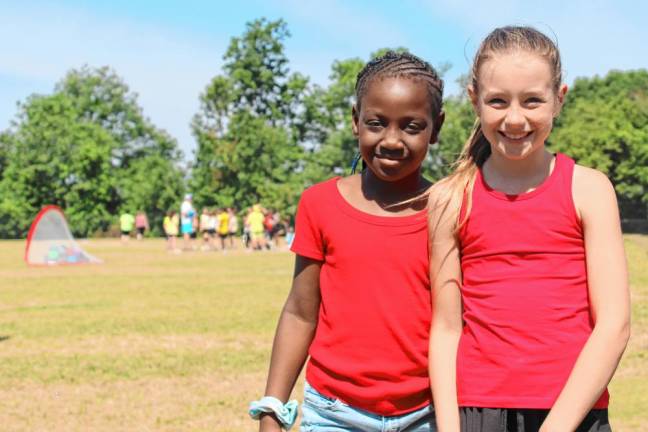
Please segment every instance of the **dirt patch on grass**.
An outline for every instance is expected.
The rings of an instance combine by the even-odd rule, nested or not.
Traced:
[[[76,339],[65,338],[30,339],[10,338],[4,341],[0,353],[0,359],[4,357],[56,355],[60,356],[110,354],[115,355],[136,355],[154,351],[162,351],[191,350],[202,351],[220,349],[240,350],[253,348],[270,350],[272,340],[265,338],[261,338],[257,336],[236,335],[236,337],[222,337],[211,334],[163,335],[154,336],[138,334],[118,336],[104,336],[100,335]]]
[[[224,431],[242,431],[255,430],[257,426],[246,414],[248,403],[263,392],[265,371],[233,376],[208,375],[178,378],[154,379],[107,383],[102,385],[78,384],[74,385],[58,384],[44,386],[24,385],[0,389],[0,398],[3,402],[3,408],[0,412],[0,425],[11,425],[12,431]]]

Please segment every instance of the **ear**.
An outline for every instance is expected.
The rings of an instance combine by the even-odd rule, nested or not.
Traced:
[[[554,113],[554,117],[558,116],[561,110],[564,103],[565,97],[568,90],[568,86],[566,84],[562,84],[559,89],[557,95],[557,105]]]
[[[352,131],[353,135],[357,138],[359,134],[358,130],[359,114],[356,104],[355,106],[355,103],[352,107]]]
[[[474,111],[477,116],[479,116],[478,97],[477,93],[475,89],[472,85],[468,85],[466,90],[472,105]]]
[[[443,125],[445,118],[445,113],[444,111],[440,111],[436,118],[436,119],[433,120],[433,130],[430,139],[430,144],[434,144],[438,142],[438,139],[439,133]]]

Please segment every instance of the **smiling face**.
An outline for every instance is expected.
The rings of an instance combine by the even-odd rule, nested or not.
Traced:
[[[443,121],[443,113],[433,116],[427,84],[422,80],[404,77],[379,77],[372,80],[362,98],[360,112],[353,108],[353,131],[359,142],[360,153],[366,165],[380,180],[393,182],[401,180],[413,175],[419,175],[421,164],[426,156],[429,144],[436,142],[438,132]]]
[[[507,53],[497,53],[483,63],[479,69],[477,89],[469,88],[469,93],[474,107],[480,119],[483,133],[490,144],[493,157],[502,157],[513,160],[525,159],[543,147],[551,131],[554,119],[559,113],[567,88],[563,84],[556,92],[550,67],[547,61],[540,55],[518,50]]]

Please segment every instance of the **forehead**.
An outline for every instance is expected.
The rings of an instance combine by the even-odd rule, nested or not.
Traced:
[[[372,110],[398,112],[402,112],[404,116],[409,112],[415,112],[419,115],[432,116],[432,103],[427,83],[423,79],[412,77],[387,77],[375,76],[368,84],[365,93],[362,98],[361,108],[363,111]]]
[[[542,91],[552,87],[553,79],[551,68],[547,60],[541,55],[524,51],[513,51],[502,53],[495,53],[485,60],[480,67],[478,77],[479,90],[523,91],[535,89]]]

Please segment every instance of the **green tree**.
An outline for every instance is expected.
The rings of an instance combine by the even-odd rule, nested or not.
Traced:
[[[305,178],[308,183],[314,183],[330,177],[335,174],[347,174],[352,160],[357,152],[357,139],[352,135],[351,122],[351,109],[355,101],[355,87],[356,77],[365,64],[359,57],[334,62],[329,76],[330,84],[326,89],[316,85],[304,99],[303,121],[308,132],[304,136],[305,146],[308,150],[305,172]]]
[[[568,94],[561,114],[557,119],[555,128],[550,138],[551,148],[564,152],[575,158],[578,163],[598,169],[607,174],[613,183],[618,195],[624,217],[646,217],[646,206],[648,202],[648,71],[643,70],[635,71],[612,71],[604,77],[582,78],[577,79]]]
[[[3,173],[6,167],[8,154],[13,145],[12,143],[13,135],[8,131],[1,131],[0,134],[0,179],[2,179]]]
[[[172,205],[177,205],[182,191],[182,175],[176,164],[180,157],[175,141],[144,118],[133,94],[118,76],[108,68],[93,69],[86,67],[71,71],[56,85],[54,94],[45,96],[32,96],[19,106],[19,114],[11,129],[2,135],[3,148],[7,148],[3,173],[0,183],[0,236],[23,237],[35,213],[45,204],[56,204],[64,209],[72,230],[77,235],[85,236],[108,229],[122,209],[143,209],[148,213],[154,227],[160,225],[163,212]]]
[[[33,217],[44,204],[57,204],[65,210],[71,226],[76,233],[85,234],[107,228],[111,212],[117,200],[116,181],[109,175],[111,162],[111,148],[116,145],[113,137],[96,124],[79,120],[70,98],[62,93],[49,96],[31,96],[22,107],[20,126],[14,136],[13,145],[8,154],[7,164],[0,187],[0,229],[5,237],[18,237],[25,234]]]
[[[431,147],[429,155],[424,164],[424,169],[427,176],[434,180],[438,180],[452,173],[453,163],[458,157],[471,132],[475,119],[475,114],[465,90],[456,95],[447,96],[444,100],[445,121],[439,136],[439,142],[435,145]],[[460,76],[456,81],[464,90],[465,76]],[[444,66],[443,70],[447,70],[450,66]]]
[[[223,74],[213,78],[200,98],[201,108],[191,125],[198,144],[189,184],[197,205],[247,206],[260,201],[266,206],[291,212],[301,190],[302,148],[299,143],[303,130],[299,115],[308,81],[303,75],[289,72],[284,42],[290,35],[284,20],[271,21],[260,19],[247,24],[244,35],[232,39],[224,58]]]

